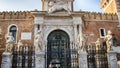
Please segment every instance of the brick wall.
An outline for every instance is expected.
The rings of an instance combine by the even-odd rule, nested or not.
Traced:
[[[104,28],[107,35],[107,31],[110,30],[112,31],[113,35],[115,35],[115,36],[118,40],[119,41],[119,45],[120,45],[120,41],[119,36],[120,38],[120,31],[118,27],[117,29],[118,21],[117,15],[112,14],[108,14],[94,13],[85,13],[83,18],[84,26],[84,33],[87,35],[89,35],[88,38],[87,44],[89,44],[94,42],[98,39],[96,38],[100,38],[100,34],[99,30],[100,28]],[[105,41],[104,40],[104,38],[101,38],[101,42]]]
[[[120,31],[118,30],[116,26],[117,26],[117,23],[115,22],[107,22],[93,21],[87,21],[86,24],[85,34],[93,34],[93,36],[88,37],[89,39],[88,40],[88,44],[90,42],[94,42],[98,39],[96,38],[100,38],[100,34],[99,30],[100,28],[104,28],[107,35],[107,31],[109,30],[113,31],[112,32],[116,37],[119,41],[119,46],[120,44],[120,38],[119,40],[120,35]],[[104,39],[105,38],[101,38],[101,43]]]
[[[21,33],[24,32],[31,32],[32,34],[32,40],[22,40],[23,44],[33,45],[33,41],[34,37],[33,38],[34,24],[34,18],[30,12],[1,12],[0,15],[0,26],[2,30],[2,32],[0,40],[0,59],[1,57],[1,56],[5,49],[5,45],[6,39],[5,41],[5,36],[8,32],[8,30],[9,26],[14,24],[15,25],[16,25],[18,29],[17,32],[17,40],[16,45],[19,39],[20,41],[21,37]]]

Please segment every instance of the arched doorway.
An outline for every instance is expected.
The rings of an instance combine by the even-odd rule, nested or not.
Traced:
[[[71,60],[70,53],[70,47],[69,43],[70,45],[70,40],[68,34],[65,32],[61,30],[56,30],[52,32],[51,32],[48,37],[47,40],[48,41],[47,46],[47,68],[51,67],[52,65],[52,68],[70,68],[71,66],[70,67],[71,63],[70,65]]]

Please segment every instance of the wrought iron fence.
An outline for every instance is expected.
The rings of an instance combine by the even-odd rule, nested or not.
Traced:
[[[13,55],[12,64],[12,68],[35,68],[35,53],[34,46],[21,46],[19,49],[16,47],[13,48]]]
[[[107,54],[106,49],[103,47],[98,47],[90,45],[89,45],[86,47],[88,55],[87,57],[88,61],[88,68],[108,68]]]
[[[77,45],[75,43],[71,42],[70,41],[71,51],[70,49],[71,53],[71,68],[79,68],[78,65],[79,67],[78,62],[78,56]]]
[[[34,46],[21,46],[19,49],[16,47],[13,48],[13,55],[12,64],[12,68],[35,68],[35,53]],[[88,62],[88,68],[108,68],[107,53],[105,48],[104,47],[100,47],[97,49],[96,50],[96,46],[89,45],[85,47],[87,48],[86,49],[88,54],[87,58]],[[69,45],[73,45],[73,49],[72,47],[71,52],[72,57],[71,58],[71,63],[74,65],[70,67],[73,68],[78,68],[78,64],[77,53],[75,46],[76,48],[76,46],[72,44]]]

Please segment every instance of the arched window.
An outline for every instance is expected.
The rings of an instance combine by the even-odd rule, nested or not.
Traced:
[[[13,36],[15,41],[16,41],[16,39],[17,27],[13,25],[13,26],[10,27],[9,32],[11,32]]]

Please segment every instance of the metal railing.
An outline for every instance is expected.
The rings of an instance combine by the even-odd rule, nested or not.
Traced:
[[[105,49],[102,47],[97,47],[97,48],[96,50],[96,46],[89,45],[86,47],[88,55],[87,57],[88,61],[88,68],[108,68],[107,54],[106,49]]]
[[[12,68],[35,68],[35,53],[34,46],[21,46],[19,49],[16,47],[13,48],[13,55],[12,64]]]

